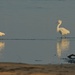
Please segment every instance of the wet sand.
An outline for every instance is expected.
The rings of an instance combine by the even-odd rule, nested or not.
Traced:
[[[75,75],[75,64],[59,64],[61,65],[54,64],[40,65],[30,64],[16,63],[0,63],[0,75]]]

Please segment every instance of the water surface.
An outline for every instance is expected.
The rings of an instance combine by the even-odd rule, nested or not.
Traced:
[[[67,63],[69,62],[65,62],[62,58],[67,58],[67,56],[73,53],[75,53],[75,33],[75,1],[73,0],[69,1],[71,0],[4,0],[0,1],[0,31],[5,32],[6,36],[0,37],[0,62],[19,62],[24,63],[41,64],[47,64],[49,63],[54,64]],[[62,26],[70,30],[71,32],[72,33],[66,36],[69,38],[60,38],[61,36],[60,34],[56,32],[57,20],[60,19],[63,21]]]

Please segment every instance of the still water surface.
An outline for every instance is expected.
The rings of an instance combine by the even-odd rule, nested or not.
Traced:
[[[73,54],[75,53],[74,46],[75,42],[75,38],[64,38],[60,39],[62,38],[59,38],[55,39],[38,39],[32,40],[34,39],[29,39],[23,40],[25,39],[20,40],[22,39],[18,40],[12,39],[13,40],[8,39],[7,41],[7,39],[1,40],[0,45],[0,62],[14,62],[25,63],[40,64],[50,64],[48,63],[55,64],[68,63],[68,61],[63,60],[63,58],[67,58],[68,55]]]
[[[69,1],[71,0],[0,0],[0,31],[5,32],[6,35],[2,37],[0,37],[0,62],[17,62],[24,63],[41,64],[50,64],[48,63],[55,64],[68,63],[68,61],[66,61],[62,58],[67,58],[68,55],[73,54],[75,53],[75,18],[75,1],[73,0]],[[63,21],[62,26],[70,30],[71,32],[72,33],[66,36],[69,38],[59,38],[61,37],[59,33],[56,32],[57,20],[60,19]]]

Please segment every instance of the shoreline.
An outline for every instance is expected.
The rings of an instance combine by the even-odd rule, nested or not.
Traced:
[[[30,64],[20,63],[6,62],[0,62],[0,75],[75,75],[75,64],[44,64],[46,65],[42,64]]]

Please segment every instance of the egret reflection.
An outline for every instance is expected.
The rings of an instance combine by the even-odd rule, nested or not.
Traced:
[[[69,39],[65,38],[61,38],[63,39],[59,39],[57,42],[57,53],[58,57],[61,57],[62,52],[64,52],[64,51],[69,49],[70,42]]]
[[[0,42],[0,52],[1,54],[5,46],[5,43],[4,42]]]
[[[0,42],[0,58],[1,58],[4,50],[5,44],[4,42]]]

